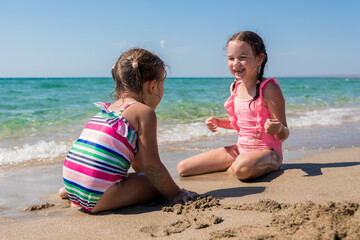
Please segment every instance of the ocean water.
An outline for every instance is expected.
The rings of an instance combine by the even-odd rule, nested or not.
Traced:
[[[99,111],[93,103],[98,101],[109,102],[113,101],[111,96],[114,86],[113,80],[109,78],[20,78],[10,79],[2,78],[0,82],[0,167],[30,162],[46,162],[64,156],[78,136],[89,119]],[[286,103],[287,122],[292,133],[293,140],[288,145],[284,144],[284,149],[297,150],[306,147],[310,149],[319,136],[322,142],[330,141],[325,147],[337,142],[333,139],[342,134],[342,138],[351,138],[350,145],[356,143],[359,130],[360,114],[360,78],[278,78]],[[235,133],[229,130],[220,130],[215,134],[210,132],[203,123],[208,116],[226,117],[226,113],[223,107],[223,103],[229,96],[229,87],[234,79],[228,78],[167,78],[165,84],[165,93],[162,101],[156,111],[158,118],[158,140],[160,145],[173,144],[195,141],[206,141],[214,136],[219,138]],[[310,141],[306,138],[314,133],[318,134]],[[323,147],[320,143],[313,148]]]

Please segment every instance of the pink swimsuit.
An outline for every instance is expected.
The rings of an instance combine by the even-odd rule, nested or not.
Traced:
[[[265,150],[272,149],[281,154],[282,156],[282,142],[274,137],[265,133],[264,126],[267,119],[271,118],[269,110],[263,104],[263,89],[268,82],[273,82],[279,85],[277,81],[273,79],[268,79],[261,83],[259,91],[259,98],[251,103],[250,108],[249,105],[252,99],[243,100],[236,97],[237,88],[242,81],[237,81],[229,99],[225,102],[224,106],[229,116],[230,124],[237,132],[239,137],[237,144],[239,152],[249,152],[259,150]]]

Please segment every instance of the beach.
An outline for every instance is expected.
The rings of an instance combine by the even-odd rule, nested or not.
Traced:
[[[285,162],[280,170],[258,179],[244,182],[235,179],[224,172],[214,173],[183,178],[174,177],[181,187],[197,192],[202,198],[185,205],[173,205],[162,199],[139,205],[93,215],[75,208],[70,208],[69,200],[61,200],[56,193],[61,184],[61,164],[21,168],[18,172],[8,169],[1,172],[2,176],[7,173],[5,185],[1,178],[1,190],[17,189],[11,196],[17,194],[16,204],[6,209],[0,209],[0,239],[150,239],[154,238],[165,239],[221,239],[225,238],[248,239],[360,239],[360,163],[359,158],[360,148],[355,148],[334,149],[305,156],[293,161]],[[184,157],[184,150],[173,151],[173,157]],[[22,184],[21,176],[25,177],[28,187]],[[33,187],[27,188],[31,185],[40,187],[42,191]]]
[[[71,207],[69,201],[60,199],[57,192],[62,185],[62,165],[68,150],[79,135],[84,125],[98,110],[92,103],[100,100],[107,101],[113,84],[110,79],[0,79],[2,85],[0,99],[0,239],[199,239],[360,239],[360,114],[360,79],[282,79],[281,83],[286,100],[287,116],[291,135],[283,144],[284,161],[280,170],[263,177],[249,181],[240,181],[223,172],[213,173],[183,178],[178,176],[176,169],[177,163],[188,157],[211,149],[234,144],[238,138],[233,131],[227,130],[212,133],[202,124],[209,115],[223,116],[225,113],[222,105],[228,96],[228,86],[232,79],[170,79],[165,87],[164,101],[157,108],[159,150],[161,159],[179,186],[198,193],[199,198],[184,205],[172,205],[164,199],[94,215]],[[104,91],[95,95],[92,86],[103,84]],[[76,96],[69,95],[75,87],[83,92]],[[319,87],[327,80],[327,92]],[[27,96],[22,101],[14,96]],[[89,89],[79,88],[85,84],[89,85]]]
[[[160,157],[166,160],[165,164],[180,187],[197,192],[201,198],[185,205],[172,205],[164,199],[99,214],[89,214],[76,208],[70,208],[69,200],[63,200],[58,197],[57,191],[62,185],[62,167],[61,160],[56,163],[7,168],[0,171],[0,186],[4,203],[0,212],[0,233],[1,239],[96,239],[228,239],[337,239],[360,239],[360,170],[360,147],[318,149],[314,151],[284,151],[285,162],[280,170],[263,177],[249,181],[240,181],[230,176],[225,172],[221,172],[188,177],[179,177],[176,172],[176,163],[187,157],[223,143],[228,144],[236,140],[236,136],[229,136],[221,139],[214,138],[206,142],[185,142],[176,144],[160,145]]]
[[[357,64],[360,53],[360,1],[143,1],[0,1],[0,23],[2,36],[0,40],[0,240],[98,240],[158,240],[220,240],[224,239],[265,240],[360,240],[360,68]],[[246,171],[256,165],[267,172],[267,163],[274,164],[280,169],[255,179],[240,180],[226,171],[183,177],[177,171],[178,164],[186,160],[202,161],[194,155],[214,150],[204,171],[231,164],[231,158],[225,155],[224,147],[230,155],[239,154],[232,169],[243,177],[254,175]],[[136,174],[132,166],[138,171],[144,170],[163,195],[176,193],[171,177],[181,190],[194,192],[196,197],[187,202],[173,204],[163,196],[143,203],[93,214],[60,197],[66,197],[65,188],[72,201],[74,193],[79,198],[78,203],[94,210],[116,207],[150,198],[144,186],[135,185],[146,178],[143,173]],[[265,156],[259,151],[250,156],[244,152],[261,149],[275,151]],[[253,159],[260,156],[261,164],[239,162]],[[183,164],[184,173],[197,164]],[[111,193],[117,180],[121,191]],[[137,201],[131,201],[135,188]]]

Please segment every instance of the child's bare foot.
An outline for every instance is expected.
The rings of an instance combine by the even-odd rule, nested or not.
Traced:
[[[72,202],[71,201],[70,208],[79,208],[80,206],[75,204]]]
[[[60,198],[65,199],[69,198],[68,197],[67,191],[66,191],[65,187],[61,187],[63,188],[60,188],[59,193]]]
[[[234,176],[234,173],[231,166],[227,169],[227,172],[229,175]]]
[[[68,199],[69,198],[66,190],[65,187],[61,187],[63,188],[60,188],[59,193],[60,198],[64,199]],[[70,202],[70,208],[78,208],[81,207],[77,205],[72,202]]]

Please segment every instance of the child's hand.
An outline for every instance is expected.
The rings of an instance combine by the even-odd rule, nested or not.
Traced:
[[[209,130],[213,131],[211,132],[215,132],[217,131],[216,129],[218,126],[217,119],[213,117],[209,117],[205,122],[205,123]]]
[[[184,202],[186,202],[193,199],[197,196],[197,193],[189,191],[182,189],[181,189],[179,193],[176,195],[172,201],[174,204]]]
[[[267,134],[271,135],[275,135],[279,133],[284,127],[282,123],[277,119],[267,119],[267,120],[264,125],[265,131]]]

